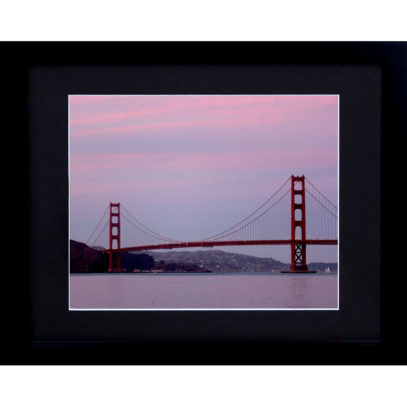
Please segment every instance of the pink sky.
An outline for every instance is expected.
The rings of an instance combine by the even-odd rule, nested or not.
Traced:
[[[338,99],[337,95],[321,96],[222,96],[69,96],[70,142],[70,223],[71,238],[85,242],[108,202],[121,202],[138,218],[157,232],[183,240],[194,240],[219,232],[235,223],[261,204],[292,174],[305,175],[333,202],[337,202],[338,150]],[[285,248],[255,247],[231,248],[227,251],[251,254],[288,261],[289,250]],[[312,248],[310,261],[336,261],[336,248]]]

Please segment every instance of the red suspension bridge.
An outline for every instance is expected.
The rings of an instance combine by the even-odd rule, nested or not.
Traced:
[[[308,245],[338,245],[338,207],[325,196],[305,177],[291,175],[277,191],[252,213],[233,226],[219,233],[197,241],[181,241],[167,237],[153,231],[138,220],[121,203],[110,203],[106,208],[103,214],[86,243],[94,247],[99,246],[106,248],[101,251],[109,254],[109,272],[121,271],[120,258],[120,253],[137,251],[165,249],[203,247],[257,245],[291,245],[291,259],[290,272],[308,272],[306,257],[306,249]]]

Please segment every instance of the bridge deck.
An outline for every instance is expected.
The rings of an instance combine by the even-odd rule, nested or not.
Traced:
[[[168,249],[183,248],[206,247],[231,246],[261,245],[290,245],[294,243],[296,244],[317,245],[337,245],[339,240],[316,239],[318,240],[253,240],[231,241],[202,241],[180,242],[167,243],[163,244],[150,245],[127,247],[123,247],[119,249],[108,249],[102,250],[103,253],[108,252],[130,252],[134,251],[157,250]]]

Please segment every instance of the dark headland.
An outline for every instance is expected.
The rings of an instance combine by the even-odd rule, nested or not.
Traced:
[[[179,273],[183,272],[188,273],[211,273],[211,271],[197,265],[171,261],[169,262],[156,262],[151,255],[144,253],[122,253],[120,257],[122,272],[159,273],[157,272],[170,273]],[[81,242],[70,240],[70,273],[103,273],[108,272],[109,260],[108,254],[101,252],[100,248],[92,248]]]

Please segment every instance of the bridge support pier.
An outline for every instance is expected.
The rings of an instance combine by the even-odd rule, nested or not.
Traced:
[[[120,249],[120,203],[110,203],[110,208],[109,231],[109,265],[108,272],[121,272],[120,256],[120,252],[114,252],[113,249]]]
[[[315,273],[315,271],[309,271],[306,261],[306,244],[297,241],[306,241],[306,222],[305,199],[305,176],[297,176],[292,175],[291,178],[291,255],[291,262],[289,271],[283,271],[289,273]]]

